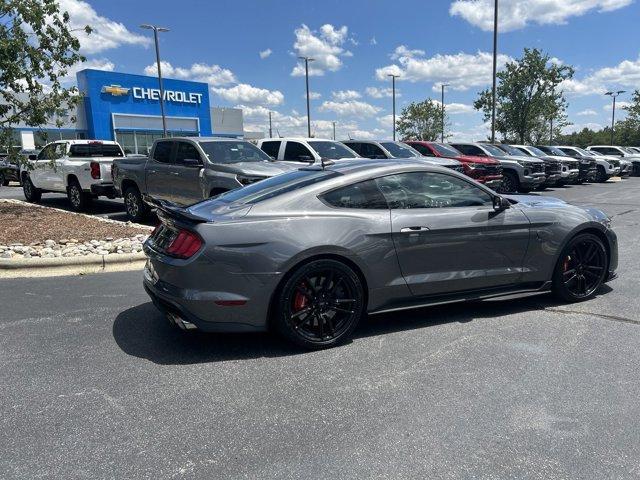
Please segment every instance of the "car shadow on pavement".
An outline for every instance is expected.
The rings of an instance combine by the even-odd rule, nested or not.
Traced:
[[[268,333],[252,333],[230,334],[195,332],[184,332],[170,325],[163,315],[149,302],[131,308],[120,313],[113,323],[113,336],[117,344],[126,354],[146,359],[161,365],[180,365],[295,355],[309,353],[289,344]],[[548,293],[511,299],[476,301],[437,306],[370,316],[363,320],[354,333],[354,339],[377,336],[394,332],[426,328],[453,322],[464,323],[532,311],[543,312],[545,308],[565,305]],[[611,288],[605,284],[599,294],[607,293]]]

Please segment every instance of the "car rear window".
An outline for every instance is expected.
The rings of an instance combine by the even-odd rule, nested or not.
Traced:
[[[91,143],[89,144],[74,144],[70,146],[69,155],[71,157],[124,157],[124,154],[119,145],[113,144]]]
[[[328,141],[308,141],[309,145],[317,152],[320,157],[329,159],[356,158],[356,156],[353,151],[341,143]]]
[[[334,171],[326,170],[299,169],[256,182],[247,186],[224,193],[214,199],[228,203],[254,204],[316,183],[318,183],[342,174]]]

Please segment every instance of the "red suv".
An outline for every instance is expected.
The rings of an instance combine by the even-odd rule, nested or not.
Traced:
[[[423,156],[432,157],[443,157],[457,160],[462,163],[464,169],[464,173],[478,182],[495,189],[500,187],[502,183],[502,168],[499,162],[492,158],[466,155],[448,145],[440,143],[425,141],[418,141],[412,140],[404,142],[420,152]]]

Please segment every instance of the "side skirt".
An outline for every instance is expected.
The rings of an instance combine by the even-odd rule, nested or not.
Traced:
[[[551,281],[545,282],[538,282],[518,285],[510,287],[506,287],[459,292],[448,294],[425,297],[420,297],[408,302],[384,307],[377,310],[368,312],[369,315],[373,315],[432,306],[476,300],[495,298],[503,298],[528,296],[526,294],[537,294],[546,292],[550,290],[552,285]]]

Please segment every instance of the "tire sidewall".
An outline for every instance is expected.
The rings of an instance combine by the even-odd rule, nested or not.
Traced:
[[[124,197],[125,209],[128,217],[133,220],[138,221],[143,220],[146,214],[146,207],[138,190],[134,187],[130,187],[125,190],[123,197]],[[133,198],[137,205],[137,214],[134,215],[130,213],[129,204]]]
[[[553,291],[557,297],[568,302],[579,302],[591,299],[596,295],[606,279],[610,259],[606,248],[602,240],[596,235],[589,233],[583,233],[575,236],[566,244],[556,262],[553,275]],[[578,297],[569,292],[564,285],[562,276],[563,272],[562,268],[563,260],[566,256],[576,244],[588,239],[598,243],[604,254],[606,262],[606,266],[599,284],[592,293],[584,297]]]
[[[36,188],[28,175],[26,175],[23,180],[22,185],[23,189],[23,193],[27,202],[34,203],[38,202],[40,200],[40,196],[39,192]]]
[[[277,303],[272,325],[278,333],[299,346],[308,349],[320,349],[335,346],[343,343],[348,340],[362,318],[366,308],[364,297],[364,290],[362,282],[356,273],[349,266],[342,262],[330,259],[318,259],[310,262],[296,268],[287,278],[275,297]],[[340,271],[350,278],[356,291],[357,303],[355,319],[341,335],[332,339],[321,342],[313,342],[300,336],[291,328],[287,319],[287,307],[290,303],[294,288],[305,274],[311,271],[326,268],[333,268]]]

